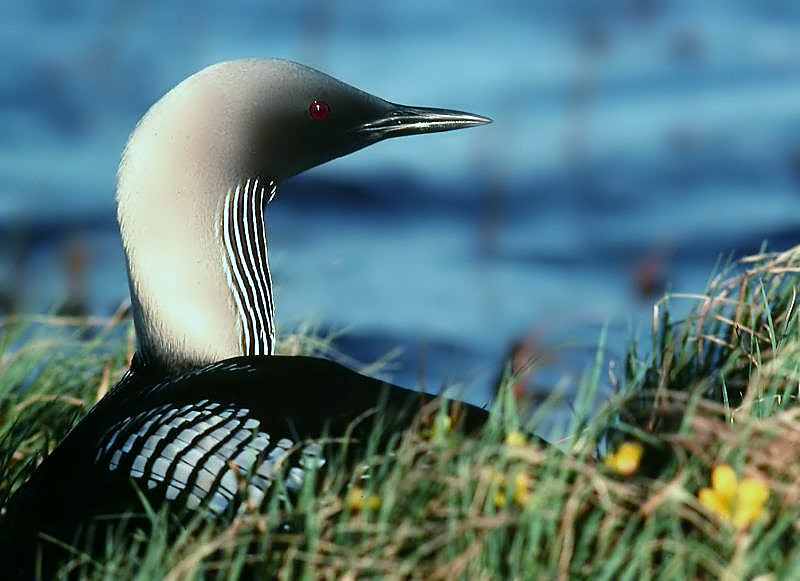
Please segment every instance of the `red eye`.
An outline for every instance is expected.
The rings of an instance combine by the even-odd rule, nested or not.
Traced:
[[[320,100],[316,100],[312,101],[309,107],[309,114],[312,119],[316,121],[321,121],[326,120],[330,112],[330,106],[325,102]]]

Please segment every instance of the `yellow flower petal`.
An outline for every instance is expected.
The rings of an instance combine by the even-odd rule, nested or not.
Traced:
[[[757,510],[753,507],[739,507],[734,513],[730,520],[737,529],[742,529],[749,526],[760,518],[763,513],[762,509]]]
[[[755,505],[762,506],[769,499],[769,489],[766,484],[755,478],[749,477],[742,480],[738,489],[737,502],[740,504]]]
[[[514,479],[513,501],[519,506],[525,508],[530,502],[530,478],[526,472],[520,471],[515,474]]]
[[[605,458],[605,462],[606,466],[624,476],[630,476],[638,470],[644,449],[641,443],[637,442],[625,442],[619,446],[618,450]]]
[[[733,468],[728,465],[722,465],[715,467],[712,473],[712,487],[728,504],[732,503],[736,495],[738,484],[737,478]]]
[[[380,497],[375,494],[367,494],[365,490],[358,486],[351,488],[347,496],[347,504],[351,511],[357,512],[365,509],[369,511],[376,511],[380,506]]]
[[[363,509],[364,505],[365,498],[365,494],[363,488],[359,487],[352,487],[348,493],[347,498],[347,502],[348,506],[351,510],[356,511]]]
[[[724,498],[720,496],[716,490],[709,488],[702,488],[698,494],[698,499],[701,504],[717,516],[726,520],[730,519],[731,512],[730,505]]]
[[[766,484],[754,478],[745,478],[739,485],[737,492],[736,507],[732,521],[737,528],[743,528],[748,526],[758,520],[765,515],[765,511],[764,506],[769,497],[769,490]]]
[[[380,497],[376,494],[370,494],[366,501],[366,506],[367,510],[372,511],[376,511],[380,508],[381,502]]]
[[[507,434],[505,439],[505,443],[510,446],[521,446],[526,443],[526,439],[525,435],[518,431],[512,431]]]

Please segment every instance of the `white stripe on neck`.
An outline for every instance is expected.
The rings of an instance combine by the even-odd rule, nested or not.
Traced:
[[[246,355],[270,355],[274,353],[275,335],[273,294],[267,252],[267,243],[264,219],[264,208],[276,193],[276,183],[271,180],[265,188],[257,179],[249,180],[230,189],[224,201],[222,232],[225,246],[227,281],[232,293],[241,322],[242,336],[242,349]],[[269,197],[265,199],[265,189],[269,187]]]

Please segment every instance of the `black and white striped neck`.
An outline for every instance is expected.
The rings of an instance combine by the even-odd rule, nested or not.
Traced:
[[[221,193],[216,202],[206,196],[177,196],[165,199],[154,212],[150,207],[152,201],[143,196],[121,196],[118,210],[126,254],[139,356],[142,364],[176,373],[180,373],[231,357],[272,355],[275,351],[274,299],[267,250],[265,208],[277,192],[277,180],[250,179],[232,180],[216,186]]]
[[[249,179],[230,190],[225,197],[220,232],[224,242],[226,275],[240,321],[242,350],[244,355],[272,355],[275,351],[275,333],[273,292],[267,250],[267,240],[264,211],[266,206],[276,193],[277,185],[274,181],[262,182],[257,179]]]

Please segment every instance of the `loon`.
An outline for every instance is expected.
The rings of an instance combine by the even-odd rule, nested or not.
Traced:
[[[315,439],[346,436],[356,443],[379,425],[384,436],[410,425],[429,396],[365,376],[323,358],[275,355],[274,301],[268,260],[264,213],[281,182],[305,170],[387,138],[465,128],[491,122],[486,117],[454,110],[404,106],[387,102],[308,67],[281,59],[251,59],[217,63],[189,77],[156,102],[139,122],[128,141],[118,172],[117,215],[126,260],[137,347],[130,368],[115,387],[76,425],[8,502],[0,536],[3,551],[17,559],[19,572],[29,571],[36,551],[48,550],[42,534],[70,546],[96,517],[142,509],[142,495],[154,508],[165,505],[214,517],[259,504],[279,471],[288,490],[298,490],[308,469],[323,466],[327,458]],[[487,420],[487,410],[459,402],[464,429],[475,430]]]

